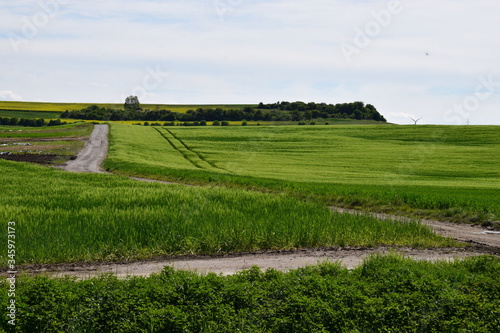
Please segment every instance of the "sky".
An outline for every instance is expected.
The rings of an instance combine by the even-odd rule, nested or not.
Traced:
[[[500,25],[498,0],[408,0],[384,1],[350,0],[144,0],[85,0],[0,0],[0,100],[101,103],[122,103],[128,95],[137,95],[141,103],[184,104],[251,104],[290,101],[341,103],[360,101],[374,105],[390,123],[409,124],[421,117],[419,124],[475,125],[480,124],[500,125]]]

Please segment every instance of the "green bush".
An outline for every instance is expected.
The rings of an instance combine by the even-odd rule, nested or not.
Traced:
[[[284,273],[271,269],[264,272],[255,267],[231,276],[220,276],[212,273],[204,276],[167,267],[160,273],[147,278],[133,277],[123,280],[109,275],[82,281],[25,276],[18,279],[16,301],[18,313],[16,327],[19,332],[303,332],[497,332],[500,327],[500,261],[496,258],[485,256],[466,259],[462,261],[433,263],[407,259],[396,256],[376,256],[368,259],[359,267],[351,271],[335,263],[325,263]],[[6,330],[10,329],[6,316],[2,316],[0,327]],[[5,305],[8,300],[6,292],[1,292],[0,299]],[[4,278],[0,283],[5,291],[9,285]]]

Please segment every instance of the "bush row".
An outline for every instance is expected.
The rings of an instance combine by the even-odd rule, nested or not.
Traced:
[[[66,124],[66,122],[63,122],[59,119],[47,121],[43,119],[20,118],[16,118],[0,117],[0,125],[14,126],[37,127],[50,126],[54,126]]]
[[[139,123],[135,123],[134,125],[155,126],[189,126],[187,127],[194,126],[207,126],[207,122],[203,120],[202,121],[186,122],[177,123],[173,122],[166,122],[162,124],[157,122],[152,123],[146,122],[142,123],[144,124]],[[229,122],[225,121],[215,121],[211,124],[214,126],[229,126]],[[242,125],[245,126],[247,125],[247,122],[243,122]]]
[[[229,276],[208,275],[203,276],[166,267],[162,273],[148,278],[137,277],[121,280],[109,275],[84,281],[75,281],[71,279],[52,279],[45,277],[26,277],[18,280],[16,296],[16,329],[20,332],[288,332],[500,332],[500,264],[498,259],[486,256],[467,259],[463,261],[430,263],[391,256],[376,256],[366,260],[362,266],[350,271],[337,264],[326,263],[284,273],[274,270],[260,271],[257,267]],[[11,328],[3,315],[1,327],[7,330]],[[8,300],[6,291],[0,297],[4,305]],[[3,288],[8,289],[8,283],[3,279]]]

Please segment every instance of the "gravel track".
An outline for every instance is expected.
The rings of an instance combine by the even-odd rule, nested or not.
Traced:
[[[106,157],[108,148],[108,125],[95,125],[94,129],[84,148],[80,152],[75,160],[67,162],[63,169],[67,171],[74,172],[101,173],[105,172],[101,168],[102,163]]]

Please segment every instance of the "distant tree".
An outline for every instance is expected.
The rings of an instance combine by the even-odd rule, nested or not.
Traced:
[[[363,113],[358,109],[356,109],[353,113],[353,117],[358,120],[364,119],[363,118]]]
[[[304,117],[306,119],[310,121],[311,121],[312,117],[312,112],[309,110],[305,112]]]
[[[300,111],[296,110],[295,110],[291,112],[292,116],[292,121],[301,121],[303,118],[303,116]]]
[[[124,106],[125,110],[130,110],[137,111],[141,110],[139,100],[137,96],[130,96],[126,98]]]

